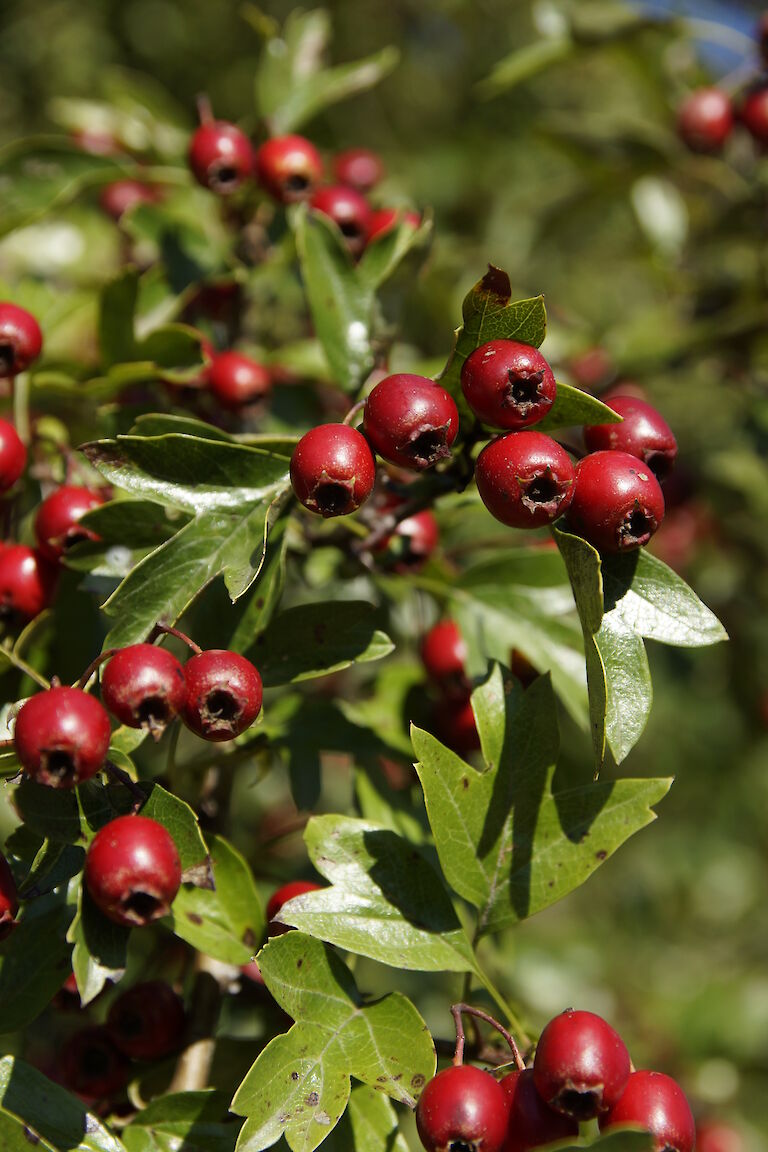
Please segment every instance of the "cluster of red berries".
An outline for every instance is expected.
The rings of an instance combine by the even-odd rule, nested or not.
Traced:
[[[520,1068],[498,1080],[489,1072],[459,1063],[440,1072],[428,1083],[419,1099],[416,1114],[419,1135],[426,1152],[521,1152],[579,1135],[579,1122],[597,1118],[602,1132],[627,1124],[650,1132],[656,1152],[693,1152],[695,1137],[694,1119],[684,1093],[673,1079],[662,1073],[633,1070],[628,1052],[619,1034],[600,1017],[590,1012],[569,1010],[550,1021],[540,1036],[532,1068]]]

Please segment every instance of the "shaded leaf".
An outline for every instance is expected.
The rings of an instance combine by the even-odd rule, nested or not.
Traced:
[[[123,1152],[125,1147],[94,1115],[86,1110],[80,1101],[25,1062],[12,1056],[0,1058],[0,1115],[5,1123],[0,1128],[3,1152],[28,1152],[29,1148],[40,1143],[56,1152]]]
[[[349,601],[344,603],[334,602],[313,603],[293,608],[279,614],[260,637],[250,654],[259,667],[265,686],[271,687],[324,675],[347,667],[352,663],[378,660],[390,653],[394,646],[388,636],[375,625],[380,614],[374,606],[362,601]]]

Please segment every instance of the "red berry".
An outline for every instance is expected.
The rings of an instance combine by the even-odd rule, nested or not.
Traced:
[[[23,704],[15,721],[14,741],[17,758],[28,775],[41,784],[56,788],[71,788],[95,775],[102,767],[107,756],[111,733],[109,718],[105,710],[96,698],[77,688],[61,686],[34,695]]]
[[[219,195],[228,195],[236,191],[252,174],[254,161],[252,146],[247,136],[234,124],[224,121],[214,121],[200,125],[192,137],[189,149],[189,163],[197,182]]]
[[[586,426],[584,433],[586,445],[589,451],[610,450],[625,452],[645,462],[660,481],[672,469],[677,453],[677,442],[670,428],[659,412],[649,404],[634,397],[617,395],[605,403],[624,419],[620,423]]]
[[[291,460],[290,473],[294,492],[304,507],[325,517],[345,515],[355,511],[369,498],[374,487],[376,467],[374,456],[366,439],[359,431],[344,424],[325,424],[312,429],[301,438],[295,449]]]
[[[42,349],[42,334],[36,319],[27,311],[9,302],[0,302],[0,377],[12,377],[28,369],[33,362],[40,356]]]
[[[415,229],[421,225],[421,216],[416,212],[407,210],[403,212],[395,208],[386,208],[372,211],[369,220],[367,235],[367,242],[371,241],[378,236],[388,233],[395,227],[399,219],[410,224]]]
[[[384,168],[380,157],[373,151],[363,148],[354,148],[338,153],[333,162],[333,168],[334,176],[338,183],[354,188],[361,192],[366,192],[380,182],[384,175]]]
[[[480,346],[467,359],[462,369],[461,380],[463,392],[468,404],[481,421],[493,427],[516,430],[532,425],[543,418],[551,408],[556,396],[557,386],[550,366],[538,350],[531,346],[511,340],[495,340]]]
[[[746,97],[740,109],[740,116],[743,123],[756,142],[762,145],[768,144],[768,86],[761,85],[750,92]]]
[[[417,566],[426,561],[436,549],[439,542],[439,530],[437,522],[432,512],[428,510],[424,510],[403,519],[397,526],[386,544],[393,540],[397,543],[400,564],[402,568]]]
[[[442,459],[450,456],[450,449],[457,436],[459,423],[457,406],[447,391],[428,378],[411,374],[394,374],[383,379],[373,388],[366,401],[364,415],[364,430],[375,451],[389,462],[420,470],[428,468]]]
[[[185,1014],[182,1000],[166,982],[156,980],[136,985],[116,999],[110,1007],[107,1023],[114,1043],[129,1058],[139,1060],[151,1060],[160,1059],[177,1050],[181,1043],[185,1026]]]
[[[121,723],[132,728],[146,728],[152,735],[159,736],[169,722],[181,712],[186,700],[187,686],[183,667],[173,654],[167,650],[147,643],[141,643],[121,649],[107,663],[101,682],[101,694],[103,703]]]
[[[696,1131],[695,1145],[697,1152],[744,1152],[744,1140],[740,1131],[725,1122],[707,1121],[698,1125]]]
[[[217,742],[233,739],[248,728],[259,714],[262,703],[262,683],[260,675],[252,663],[237,653],[226,650],[211,649],[193,656],[184,666],[187,694],[183,709],[183,718],[186,725],[198,735],[207,740]]]
[[[630,1072],[630,1059],[626,1047],[617,1032],[600,1017],[592,1013],[569,1009],[549,1022],[542,1033],[537,1047],[533,1069],[535,1086],[543,1101],[558,1112],[578,1120],[594,1118],[617,1103],[627,1084]]]
[[[633,1124],[649,1132],[654,1139],[654,1152],[693,1152],[695,1140],[695,1122],[684,1092],[673,1079],[661,1073],[650,1071],[638,1071],[631,1074],[623,1094],[600,1121],[601,1131],[625,1124]]]
[[[288,135],[267,140],[257,151],[255,161],[257,178],[262,187],[275,199],[283,203],[289,203],[307,198],[322,178],[323,166],[319,152],[310,141],[300,135]]]
[[[597,388],[606,383],[614,374],[614,367],[609,353],[604,349],[598,346],[587,349],[574,358],[569,364],[569,370],[576,385],[583,389],[589,390]]]
[[[245,965],[241,966],[240,970],[241,974],[247,978],[251,982],[264,987],[264,981],[259,968],[258,962],[255,958]]]
[[[501,1086],[490,1073],[469,1065],[447,1067],[428,1082],[419,1099],[416,1110],[416,1120],[419,1137],[427,1152],[499,1152],[505,1139],[508,1113],[506,1098]]]
[[[37,551],[22,545],[11,545],[0,551],[0,616],[15,615],[25,620],[33,619],[50,604],[55,591],[57,575],[56,568]]]
[[[733,125],[733,113],[730,99],[726,93],[715,87],[700,88],[690,94],[680,107],[677,116],[677,131],[682,140],[693,152],[710,153],[719,151],[731,133]]]
[[[515,1071],[501,1079],[501,1086],[506,1095],[509,1109],[508,1129],[503,1152],[522,1152],[579,1135],[578,1121],[552,1110],[542,1100],[535,1087],[532,1069],[522,1071]]]
[[[281,935],[289,930],[289,926],[278,922],[272,923],[284,904],[295,897],[310,892],[320,890],[321,886],[314,882],[298,880],[285,884],[275,891],[269,899],[266,911],[266,918],[268,922],[268,932],[270,936]]]
[[[433,719],[437,736],[444,744],[458,755],[463,756],[468,755],[481,747],[474,714],[469,697],[465,695],[463,699],[457,700],[446,697],[435,706]]]
[[[456,623],[450,619],[444,619],[435,624],[423,638],[420,651],[422,662],[428,675],[441,689],[444,694],[454,698],[467,696],[468,683],[465,668],[467,653],[466,646]]]
[[[95,904],[109,918],[119,924],[142,927],[168,914],[181,882],[181,867],[175,843],[165,827],[152,819],[139,815],[127,815],[112,820],[97,833],[87,850],[85,866],[85,882]]]
[[[271,382],[269,372],[265,366],[240,353],[233,351],[228,351],[214,355],[208,373],[208,383],[211,391],[220,404],[227,409],[236,410],[265,396],[269,391]]]
[[[521,529],[532,529],[550,524],[566,511],[573,497],[575,474],[574,467],[566,451],[550,437],[542,433],[526,431],[504,435],[492,440],[481,452],[476,462],[475,477],[482,501],[494,517],[506,525]]]
[[[138,205],[144,203],[153,203],[157,201],[158,197],[155,189],[147,185],[135,180],[126,179],[107,184],[102,190],[99,200],[102,210],[114,220],[119,221],[123,214]]]
[[[27,450],[17,433],[15,427],[7,421],[0,419],[0,492],[4,492],[11,488],[22,475],[26,466],[27,456]]]
[[[0,941],[6,938],[12,930],[19,907],[17,888],[14,878],[5,856],[0,853]]]
[[[647,543],[663,521],[665,509],[662,491],[652,471],[635,457],[625,452],[601,451],[587,456],[577,464],[573,498],[568,513],[569,529],[582,536],[601,552],[620,552],[637,548]]]
[[[355,189],[339,185],[329,185],[317,189],[311,199],[311,207],[329,217],[337,225],[343,236],[350,252],[354,255],[359,255],[364,248],[368,233],[371,211],[369,204],[363,195]]]
[[[89,511],[104,504],[104,496],[99,492],[83,487],[63,485],[50,494],[38,507],[35,522],[35,531],[40,552],[46,559],[55,562],[73,545],[86,540],[94,541],[99,539],[94,532],[79,524],[80,519]]]
[[[61,1080],[65,1086],[89,1103],[114,1095],[124,1088],[129,1078],[129,1065],[127,1059],[116,1047],[106,1027],[92,1027],[74,1034],[65,1041],[60,1052],[59,1065]]]

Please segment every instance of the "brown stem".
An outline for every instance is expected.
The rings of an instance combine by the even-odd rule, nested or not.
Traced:
[[[182,641],[190,648],[195,655],[201,655],[202,649],[187,635],[174,627],[165,625],[157,622],[149,638],[150,643],[160,635],[163,634],[173,636]]]
[[[100,666],[103,663],[116,653],[120,649],[112,648],[101,652],[89,665],[74,686],[84,691],[92,676]]]
[[[508,1043],[518,1070],[524,1070],[525,1065],[517,1044],[511,1034],[493,1017],[481,1010],[464,1003],[459,1003],[451,1005],[451,1013],[454,1019],[456,1030],[456,1044],[452,1063],[457,1066],[463,1063],[465,1044],[465,1036],[462,1015],[465,1014],[490,1024],[501,1034]]]
[[[350,425],[360,411],[362,411],[365,407],[365,400],[361,400],[354,405],[349,410],[344,417],[342,423],[345,425]]]
[[[212,123],[214,119],[211,102],[208,94],[203,92],[197,95],[196,100],[196,106],[199,121],[201,125],[207,125]]]

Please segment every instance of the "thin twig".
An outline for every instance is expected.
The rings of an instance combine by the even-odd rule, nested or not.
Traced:
[[[453,1060],[454,1065],[462,1065],[465,1047],[465,1036],[462,1015],[465,1014],[483,1021],[494,1027],[507,1041],[518,1069],[523,1070],[525,1065],[517,1044],[510,1032],[493,1017],[481,1010],[465,1003],[459,1003],[451,1005],[451,1011],[456,1027],[456,1045]]]
[[[189,636],[174,627],[157,622],[149,638],[150,643],[159,636],[163,634],[173,636],[185,643],[192,651],[196,655],[200,655],[202,651],[201,647],[194,642]]]
[[[343,418],[342,423],[345,425],[350,425],[360,411],[362,411],[365,407],[366,401],[362,400],[353,405]]]
[[[74,686],[81,690],[85,690],[91,678],[100,666],[103,663],[114,655],[120,649],[112,648],[101,652],[89,665],[82,674]]]

